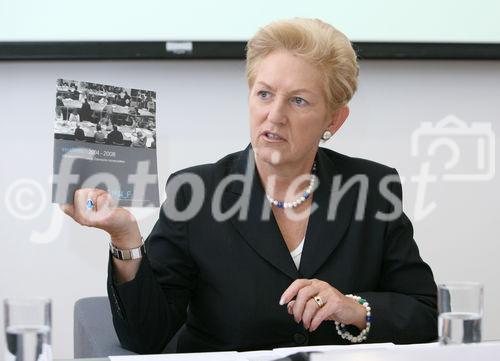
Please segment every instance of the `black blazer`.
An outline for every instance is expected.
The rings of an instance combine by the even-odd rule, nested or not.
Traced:
[[[349,343],[338,336],[333,321],[324,321],[317,330],[310,333],[287,313],[286,306],[279,306],[279,297],[296,278],[314,278],[328,282],[344,294],[351,293],[364,297],[371,304],[373,320],[367,342],[417,343],[436,340],[437,335],[436,287],[431,270],[422,260],[413,237],[412,225],[403,213],[394,221],[379,221],[374,216],[377,211],[388,213],[395,208],[394,200],[402,196],[401,185],[394,169],[366,160],[349,157],[320,147],[317,156],[317,174],[320,184],[313,194],[313,200],[319,207],[310,215],[300,266],[296,269],[267,201],[258,174],[254,176],[248,192],[241,181],[232,181],[222,193],[222,211],[226,211],[239,200],[249,200],[248,221],[240,220],[237,213],[227,221],[219,222],[212,215],[212,197],[219,182],[229,174],[245,174],[247,161],[254,158],[250,145],[245,151],[228,155],[216,163],[192,167],[172,175],[194,173],[204,181],[206,193],[205,201],[195,217],[187,221],[172,221],[161,209],[158,221],[146,241],[147,253],[134,280],[118,285],[114,282],[112,263],[109,263],[108,290],[115,329],[123,346],[138,353],[160,353],[179,328],[177,352],[268,349],[288,346]],[[327,220],[328,208],[336,199],[330,199],[333,179],[341,179],[342,184],[357,175],[365,175],[367,180],[367,199],[363,220],[357,220],[355,214],[359,191],[364,190],[360,182],[355,182],[340,200],[334,220]],[[163,207],[168,210],[175,203],[179,211],[184,210],[192,197],[191,186],[183,185],[175,195],[167,188],[167,200]],[[383,197],[378,187],[380,179],[391,174],[396,181],[389,184],[393,197]],[[261,220],[262,211],[270,215],[268,220]]]

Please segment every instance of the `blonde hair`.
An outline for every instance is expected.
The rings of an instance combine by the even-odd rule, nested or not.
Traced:
[[[256,68],[261,60],[272,52],[276,51],[285,50],[294,55],[301,57],[311,64],[316,66],[324,75],[324,94],[331,110],[335,111],[348,103],[357,89],[357,78],[359,71],[355,52],[348,38],[341,32],[332,26],[318,19],[295,18],[273,22],[262,28],[247,42],[246,61],[246,74],[249,87],[252,87],[256,77]]]

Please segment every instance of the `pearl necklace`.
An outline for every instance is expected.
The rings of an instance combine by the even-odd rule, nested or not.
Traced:
[[[271,204],[279,208],[295,208],[304,202],[309,198],[312,193],[313,188],[315,183],[316,162],[314,162],[312,167],[309,184],[305,191],[304,191],[302,195],[295,200],[291,202],[279,201],[273,198],[266,193],[266,197]]]

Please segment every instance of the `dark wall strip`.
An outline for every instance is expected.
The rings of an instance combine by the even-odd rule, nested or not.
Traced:
[[[0,42],[0,60],[95,60],[144,59],[244,59],[245,49],[245,42]],[[355,42],[354,45],[361,59],[439,59],[500,60],[500,44],[429,43],[389,43]]]

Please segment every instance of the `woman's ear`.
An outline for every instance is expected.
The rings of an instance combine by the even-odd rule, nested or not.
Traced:
[[[331,117],[331,121],[327,128],[332,134],[333,135],[337,132],[344,123],[348,117],[350,112],[349,107],[345,105],[333,113]]]

